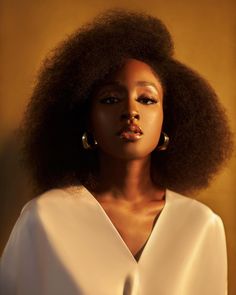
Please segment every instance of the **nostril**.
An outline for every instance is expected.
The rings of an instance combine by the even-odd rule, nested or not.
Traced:
[[[139,120],[140,118],[139,114],[137,112],[133,112],[131,113],[124,113],[121,115],[121,119],[125,119],[132,120],[136,119]]]

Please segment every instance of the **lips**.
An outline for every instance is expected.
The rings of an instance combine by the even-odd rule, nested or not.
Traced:
[[[135,141],[141,138],[143,134],[142,130],[141,129],[138,125],[134,124],[128,124],[130,125],[125,125],[125,126],[121,128],[117,134],[120,138],[129,141]]]

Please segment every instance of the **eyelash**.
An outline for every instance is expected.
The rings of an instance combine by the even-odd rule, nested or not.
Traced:
[[[155,99],[151,97],[142,96],[138,98],[137,101],[142,103],[143,104],[147,105],[156,104],[158,101]],[[110,96],[108,97],[107,97],[100,99],[100,103],[107,104],[112,104],[120,102],[120,99],[114,96]]]
[[[120,99],[114,96],[107,96],[109,97],[105,97],[101,99],[100,98],[100,103],[106,104],[110,104],[117,103],[119,100],[120,102]],[[110,100],[111,101],[112,99],[112,102],[107,102]]]
[[[147,105],[156,104],[158,101],[157,100],[151,97],[145,97],[147,96],[142,97],[141,95],[141,97],[137,99],[137,101],[141,101],[152,102],[150,103],[143,103]]]

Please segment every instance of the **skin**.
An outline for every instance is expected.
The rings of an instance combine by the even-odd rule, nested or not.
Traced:
[[[163,89],[160,81],[149,65],[137,60],[129,59],[119,71],[104,85],[98,90],[93,99],[91,114],[91,131],[98,143],[100,164],[99,187],[93,190],[92,192],[104,209],[133,255],[137,260],[141,253],[142,249],[150,234],[155,221],[163,208],[165,202],[164,197],[164,191],[155,186],[151,180],[150,171],[150,160],[151,152],[155,149],[158,144],[163,122]],[[133,123],[139,126],[143,132],[141,138],[135,141],[125,140],[116,134],[122,127]]]

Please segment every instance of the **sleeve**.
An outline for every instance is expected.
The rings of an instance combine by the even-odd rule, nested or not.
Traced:
[[[212,243],[212,250],[213,254],[215,251],[214,257],[214,261],[216,261],[215,265],[216,269],[216,274],[218,279],[220,283],[219,285],[222,290],[222,294],[227,295],[228,293],[228,279],[227,258],[227,252],[226,239],[224,227],[223,223],[221,219],[218,215],[215,215],[215,218],[213,222],[212,229],[213,238]],[[214,263],[213,266],[214,268]]]
[[[223,223],[220,217],[214,213],[210,215],[208,220],[201,235],[199,236],[198,243],[195,247],[195,251],[193,251],[194,263],[194,269],[192,270],[194,274],[191,281],[191,287],[190,289],[193,294],[220,295],[227,295],[227,258],[226,241],[224,228]]]
[[[35,221],[34,214],[28,210],[24,210],[21,214],[14,227],[12,231],[9,239],[3,252],[0,263],[0,294],[8,295],[12,295],[21,294],[19,295],[27,294],[27,286],[23,282],[27,282],[29,289],[35,283],[35,279],[33,275],[33,270],[37,265],[37,255],[34,254],[35,248],[35,242],[32,236],[33,231],[35,230],[34,225]]]

